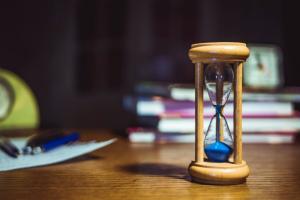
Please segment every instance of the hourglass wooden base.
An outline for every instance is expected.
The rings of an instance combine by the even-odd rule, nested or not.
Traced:
[[[190,175],[192,179],[192,181],[205,184],[223,185],[227,185],[240,184],[246,181],[247,176],[248,178],[249,172],[249,168],[245,161],[244,162],[243,160],[241,164],[236,164],[227,162],[225,163],[203,162],[199,163],[192,161],[188,169]]]

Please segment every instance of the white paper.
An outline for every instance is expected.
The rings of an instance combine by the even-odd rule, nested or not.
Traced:
[[[100,142],[93,142],[95,141],[89,142],[75,143],[68,145],[63,146],[47,152],[34,155],[21,155],[17,158],[13,158],[5,154],[4,152],[0,151],[0,171],[7,171],[16,169],[33,167],[47,165],[57,163],[71,159],[91,152],[111,144],[117,140],[115,139],[111,139],[106,141]],[[28,138],[16,138],[9,140],[14,144],[20,149],[25,146],[26,142],[27,142]]]

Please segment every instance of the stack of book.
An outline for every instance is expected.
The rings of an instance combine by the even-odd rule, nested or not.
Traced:
[[[137,96],[128,96],[124,98],[124,105],[127,110],[136,113],[137,119],[137,125],[127,129],[130,141],[136,143],[193,143],[195,139],[194,132],[195,134],[195,92],[193,87],[178,85],[165,86],[158,84],[142,84],[137,87]],[[297,134],[300,130],[300,116],[294,108],[294,102],[300,102],[300,92],[299,88],[289,88],[284,90],[269,92],[261,92],[245,91],[243,94],[243,143],[294,143]],[[211,104],[208,95],[204,90],[204,134],[208,127],[209,123],[215,112],[214,108]],[[223,111],[231,131],[233,130],[233,95],[231,94]]]

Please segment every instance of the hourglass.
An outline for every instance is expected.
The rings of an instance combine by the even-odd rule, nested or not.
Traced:
[[[243,63],[249,55],[249,50],[244,43],[222,42],[214,43],[201,43],[193,45],[189,52],[189,57],[195,65],[195,77],[196,111],[195,120],[196,124],[195,157],[195,161],[192,161],[189,167],[189,172],[193,181],[202,183],[215,184],[236,184],[244,182],[249,174],[249,168],[245,161],[242,160],[242,71]],[[203,92],[204,84],[208,93],[211,103],[215,110],[215,114],[211,119],[206,131],[203,130]],[[230,130],[227,121],[222,112],[232,90],[234,94],[233,130]]]

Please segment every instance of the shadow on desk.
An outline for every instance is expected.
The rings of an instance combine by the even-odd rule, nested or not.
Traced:
[[[86,154],[88,155],[85,155],[71,159],[70,160],[64,161],[60,163],[54,163],[53,165],[67,164],[76,163],[88,161],[95,160],[101,160],[104,158],[101,156],[90,154]]]
[[[136,164],[132,164],[121,166],[121,170],[124,171],[131,173],[138,174],[148,175],[161,176],[168,177],[190,181],[190,179],[188,175],[187,168],[182,167],[168,164],[156,163],[138,163]]]
[[[187,168],[169,164],[155,163],[138,163],[136,164],[132,164],[121,166],[121,170],[125,171],[124,172],[141,175],[156,176],[166,177],[170,177],[178,180],[177,184],[181,184],[180,189],[176,191],[186,192],[185,197],[191,197],[196,200],[197,198],[201,199],[204,197],[208,199],[217,199],[215,198],[224,199],[229,199],[233,198],[242,199],[249,199],[251,193],[249,188],[247,184],[231,185],[226,186],[202,184],[192,183],[187,171]],[[154,187],[158,185],[163,185],[164,183],[166,188],[169,185],[174,183],[174,181],[168,181],[161,179],[160,183],[154,182],[152,186]],[[172,187],[168,189],[172,192]]]

